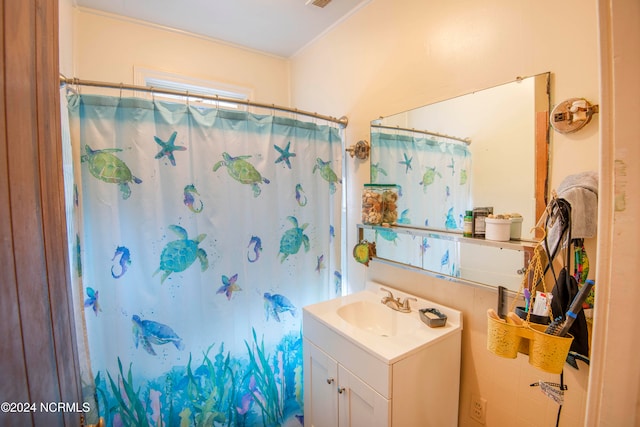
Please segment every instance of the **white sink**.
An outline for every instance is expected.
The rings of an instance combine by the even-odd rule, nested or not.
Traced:
[[[385,363],[393,363],[425,347],[444,339],[451,334],[460,332],[462,328],[462,317],[460,312],[424,299],[405,293],[385,284],[369,282],[364,291],[303,307],[303,321],[304,335],[311,337],[317,345],[337,346],[335,337],[340,337],[339,342],[355,345]],[[424,308],[435,308],[447,316],[446,326],[434,328],[429,327],[421,321],[418,310]],[[415,297],[418,301],[410,301],[411,313],[401,313],[381,303],[382,298],[388,294],[380,288],[390,289],[394,297],[399,297],[401,301],[408,297]],[[333,332],[329,335],[326,331],[327,327]]]
[[[421,322],[413,316],[393,310],[380,302],[373,302],[366,300],[362,300],[347,304],[338,308],[337,313],[341,318],[350,324],[358,328],[373,334],[385,337],[395,336],[401,334],[413,334],[416,328],[423,326]]]

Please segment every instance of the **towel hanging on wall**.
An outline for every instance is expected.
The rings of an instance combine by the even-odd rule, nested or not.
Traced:
[[[598,172],[590,171],[580,173],[567,176],[560,184],[557,189],[557,198],[565,200],[568,202],[571,208],[571,216],[570,220],[571,228],[571,239],[582,239],[595,237],[597,229],[598,182]],[[548,240],[551,253],[556,253],[558,245],[561,239],[562,231],[562,226],[559,222],[555,222],[548,230]]]

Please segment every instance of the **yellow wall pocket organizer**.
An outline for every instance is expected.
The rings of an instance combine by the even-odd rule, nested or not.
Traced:
[[[488,320],[487,327],[487,349],[498,356],[509,358],[516,358],[519,353],[528,355],[530,365],[549,373],[560,374],[562,370],[573,340],[572,335],[560,336],[552,335],[545,333],[547,326],[530,322],[531,309],[527,313],[527,319],[523,320],[514,312],[515,306],[520,295],[527,284],[528,278],[532,275],[532,284],[542,282],[546,291],[541,260],[541,248],[539,244],[534,250],[534,253],[525,273],[520,287],[505,319],[500,318],[494,309],[489,309],[487,313]]]

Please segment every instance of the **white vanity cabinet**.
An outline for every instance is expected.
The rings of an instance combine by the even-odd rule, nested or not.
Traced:
[[[382,427],[390,425],[390,402],[359,378],[308,340],[304,339],[305,398],[305,426],[324,427],[344,426],[355,427],[359,426],[376,427]]]
[[[340,316],[341,309],[349,305],[365,303],[376,310],[392,310],[379,302],[383,294],[375,284],[362,292],[305,307],[303,311],[304,361],[304,422],[306,427],[366,427],[457,426],[460,376],[461,316],[459,312],[419,299],[412,313],[393,312],[388,319],[381,319],[386,312],[381,311],[370,321],[389,322],[403,325],[400,330],[368,328],[362,318],[369,319],[364,307],[357,326]],[[447,326],[431,329],[420,321],[417,308],[435,307],[448,315]],[[407,296],[394,290],[394,296]],[[415,317],[415,324],[406,321]]]

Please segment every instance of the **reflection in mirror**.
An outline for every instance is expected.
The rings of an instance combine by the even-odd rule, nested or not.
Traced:
[[[402,263],[422,269],[423,267],[423,253],[420,246],[421,240],[415,236],[407,234],[399,233],[390,228],[378,227],[363,230],[363,238],[367,241],[376,243],[376,257],[395,261],[398,254],[403,254]]]
[[[530,258],[534,244],[525,242],[493,242],[488,240],[465,238],[456,233],[435,231],[401,226],[390,227],[359,225],[359,240],[365,240],[369,242],[376,242],[376,260],[389,261],[395,265],[423,270],[438,277],[448,277],[486,286],[502,286],[511,291],[517,292],[523,280],[523,273]]]
[[[461,229],[465,210],[470,209],[471,183],[468,177],[471,172],[471,153],[465,144],[440,140],[419,132],[390,130],[387,126],[372,125],[371,137],[377,158],[372,157],[372,180],[380,181],[382,176],[389,179],[393,178],[401,190],[398,205],[399,216],[398,223],[408,225],[452,230]]]
[[[401,185],[401,196],[398,201],[399,224],[453,231],[462,231],[464,212],[475,207],[493,207],[494,213],[518,213],[523,216],[522,239],[533,239],[531,232],[546,203],[546,192],[548,151],[549,72],[375,120],[371,128],[371,182]]]
[[[438,276],[454,278],[490,286],[503,286],[516,292],[522,280],[522,273],[536,239],[533,230],[546,205],[548,157],[549,72],[375,120],[371,124],[371,183],[396,184],[400,189],[397,205],[398,219],[396,227],[360,226],[361,236],[376,244],[377,258],[413,268],[418,268]],[[494,213],[517,213],[523,216],[522,242],[494,242],[480,238],[465,238],[461,236],[465,211],[478,207],[492,207]]]

